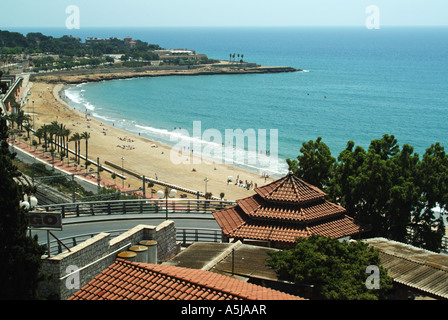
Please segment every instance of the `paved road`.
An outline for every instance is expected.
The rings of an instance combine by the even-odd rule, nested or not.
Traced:
[[[156,226],[165,221],[164,215],[159,215],[153,214],[151,218],[141,218],[141,215],[111,216],[99,216],[84,218],[76,218],[64,219],[62,231],[51,231],[56,237],[61,238],[69,237],[84,234],[104,232],[124,229],[128,230],[140,224],[143,224]],[[193,217],[179,215],[168,219],[174,221],[177,228],[195,228],[220,229],[219,226],[212,216],[203,214],[199,215],[189,215]],[[47,235],[46,231],[33,230],[32,235],[38,235],[39,239],[39,242],[47,242]]]

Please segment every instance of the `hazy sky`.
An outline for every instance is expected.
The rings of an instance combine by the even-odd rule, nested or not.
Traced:
[[[0,0],[0,29],[15,27],[65,27],[67,18],[66,8],[74,4],[79,10],[80,27],[119,27],[186,26],[363,26],[368,16],[365,9],[370,5],[376,6],[379,10],[381,26],[412,25],[448,25],[448,0],[294,0],[172,0],[166,1],[158,0],[38,0],[8,1]]]

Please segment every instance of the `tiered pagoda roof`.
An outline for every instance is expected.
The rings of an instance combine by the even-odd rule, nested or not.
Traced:
[[[284,247],[293,246],[297,238],[308,237],[314,234],[339,238],[356,235],[366,230],[350,217],[346,215],[346,210],[340,206],[325,200],[326,194],[315,186],[309,184],[291,174],[266,185],[255,189],[256,194],[237,201],[237,205],[233,207],[214,212],[214,216],[226,237],[242,240],[249,240],[267,241],[277,247]]]

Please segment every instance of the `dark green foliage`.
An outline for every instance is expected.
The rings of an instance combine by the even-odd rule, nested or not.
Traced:
[[[0,209],[0,256],[2,257],[0,261],[0,299],[33,299],[37,298],[37,285],[39,278],[39,272],[41,261],[41,256],[44,252],[43,247],[39,246],[36,238],[27,237],[27,229],[28,223],[24,209],[20,207],[20,201],[24,192],[23,187],[15,182],[14,178],[20,175],[12,161],[15,155],[10,152],[8,144],[6,140],[8,136],[8,130],[5,117],[0,114]]]
[[[299,178],[319,188],[324,190],[328,184],[330,179],[330,174],[335,161],[331,154],[329,147],[323,142],[321,137],[318,137],[316,141],[310,141],[302,144],[302,148],[300,149],[301,155],[297,156],[297,160],[286,159],[289,166],[289,170],[293,172]]]
[[[304,143],[297,161],[288,161],[291,170],[300,178],[323,189],[328,195],[328,200],[338,203],[345,207],[349,215],[355,218],[360,222],[371,227],[373,236],[379,236],[411,244],[435,251],[440,251],[442,237],[446,231],[441,217],[434,214],[433,208],[439,205],[443,213],[448,203],[448,158],[442,146],[438,143],[428,148],[422,158],[413,151],[413,147],[405,144],[400,148],[394,135],[385,135],[380,139],[372,140],[367,151],[352,141],[348,141],[346,149],[342,151],[334,162],[325,144],[319,139],[314,142]]]
[[[106,54],[127,54],[136,58],[142,56],[149,57],[147,54],[151,51],[161,49],[158,45],[145,43],[139,40],[136,41],[136,46],[132,48],[123,41],[116,39],[112,39],[108,41],[104,40],[87,44],[81,42],[78,38],[67,36],[63,36],[59,38],[54,38],[50,36],[46,36],[40,33],[30,33],[25,36],[19,33],[0,30],[0,53],[9,54],[13,53],[18,54],[23,52],[34,53],[50,53],[64,57],[82,57],[86,56],[96,57],[100,57]]]
[[[2,82],[0,81],[0,95],[6,93],[8,89],[8,85],[4,82]],[[3,71],[0,70],[0,79],[1,81],[1,79],[3,75]]]
[[[268,262],[277,272],[282,279],[288,280],[300,285],[314,285],[313,298],[337,300],[371,300],[386,299],[392,288],[392,280],[387,274],[387,270],[381,267],[378,252],[363,242],[341,242],[336,239],[320,236],[310,236],[312,237],[298,239],[296,248],[271,253]],[[366,268],[373,265],[379,267],[379,289],[370,289],[365,285],[370,273],[366,273]]]

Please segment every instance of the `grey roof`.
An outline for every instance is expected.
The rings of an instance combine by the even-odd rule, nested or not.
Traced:
[[[269,257],[267,252],[274,251],[278,251],[278,249],[243,244],[239,241],[235,243],[206,243],[202,242],[194,243],[170,260],[162,263],[177,266],[198,269],[208,270],[213,272],[227,275],[231,275],[233,271],[235,277],[242,278],[254,278],[277,281],[277,275],[274,269],[265,262]]]
[[[380,251],[381,265],[388,269],[388,274],[393,278],[396,283],[400,284],[412,289],[425,293],[430,296],[437,298],[448,299],[448,255],[433,252],[402,243],[382,238],[372,238],[365,241]]]

